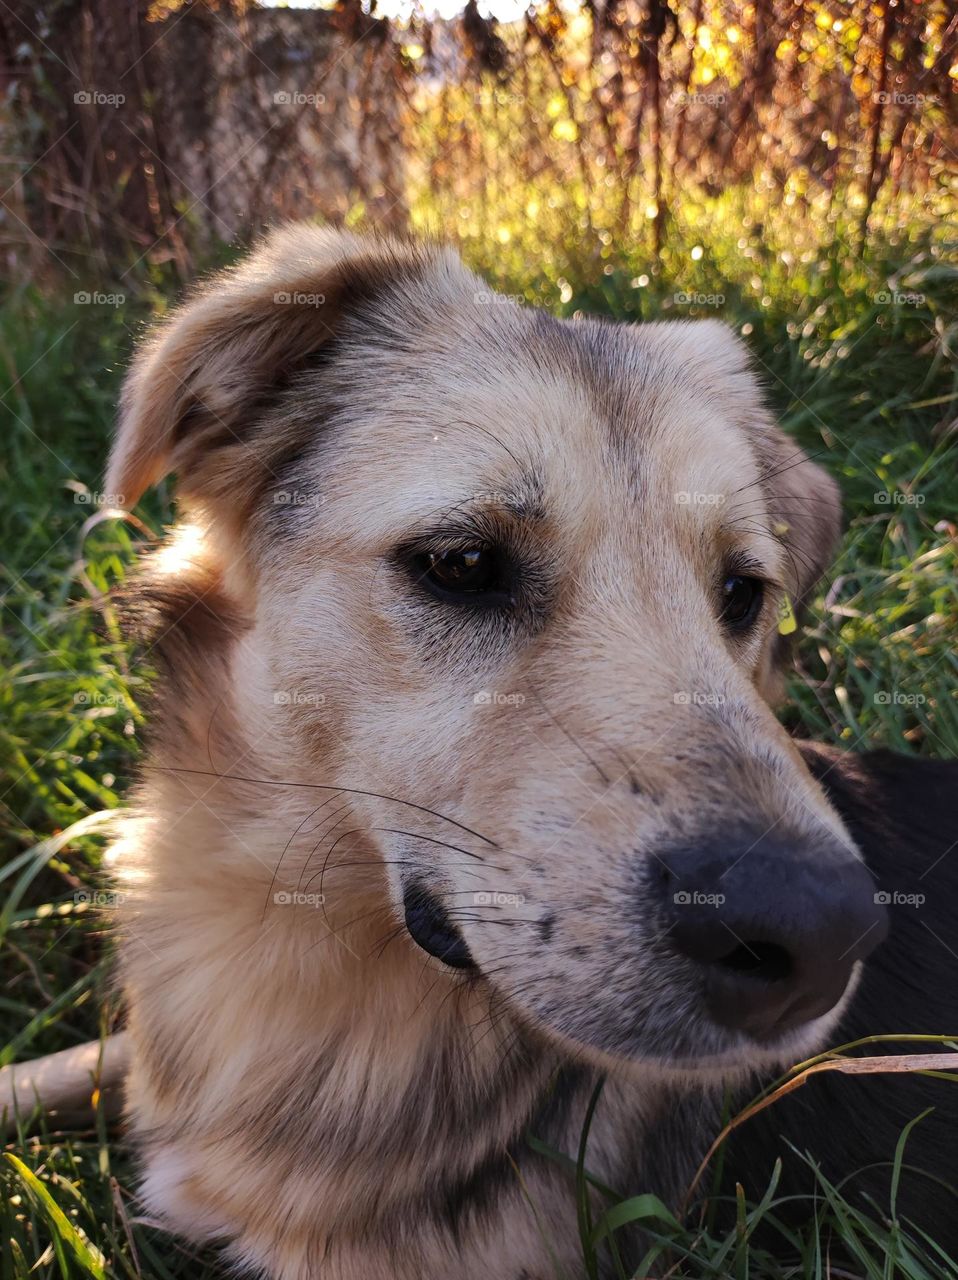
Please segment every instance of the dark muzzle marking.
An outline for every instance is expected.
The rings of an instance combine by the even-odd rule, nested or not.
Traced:
[[[448,966],[460,969],[472,969],[476,967],[468,948],[459,930],[455,927],[441,903],[419,883],[413,882],[404,890],[404,910],[406,927],[411,937],[421,949]]]

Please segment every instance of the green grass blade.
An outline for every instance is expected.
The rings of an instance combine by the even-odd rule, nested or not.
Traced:
[[[52,1233],[51,1242],[56,1253],[65,1280],[69,1280],[70,1271],[66,1259],[67,1252],[92,1280],[105,1280],[104,1261],[98,1250],[91,1247],[55,1201],[47,1188],[31,1169],[13,1153],[5,1152],[4,1158],[17,1174],[28,1194],[41,1211]]]

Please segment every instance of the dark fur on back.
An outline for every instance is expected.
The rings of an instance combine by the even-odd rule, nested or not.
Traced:
[[[890,894],[890,937],[866,963],[862,982],[831,1041],[836,1045],[877,1034],[958,1034],[955,1012],[958,983],[958,941],[955,928],[958,903],[958,763],[921,760],[883,750],[858,756],[807,744],[803,755],[850,829],[883,892]],[[958,1090],[953,1083],[916,1075],[846,1076],[825,1073],[743,1125],[730,1139],[725,1168],[726,1192],[741,1182],[749,1198],[758,1200],[769,1183],[776,1157],[785,1162],[778,1195],[811,1194],[816,1183],[812,1172],[789,1148],[809,1153],[854,1206],[887,1215],[892,1162],[902,1128],[928,1108],[934,1110],[914,1128],[908,1140],[898,1199],[898,1216],[921,1228],[958,1260]],[[942,1050],[944,1045],[906,1043],[865,1046],[860,1054],[884,1054]],[[902,900],[902,895],[924,895],[916,906]],[[794,1205],[789,1212],[796,1218],[803,1216],[804,1206]],[[756,1090],[736,1100],[743,1106]]]

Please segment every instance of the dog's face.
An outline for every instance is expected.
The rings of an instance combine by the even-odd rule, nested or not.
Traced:
[[[593,1054],[650,1063],[751,1062],[816,1044],[861,957],[883,933],[869,881],[844,830],[772,714],[783,608],[799,604],[827,560],[838,527],[835,486],[769,422],[741,344],[719,323],[623,325],[557,321],[495,298],[449,254],[373,245],[303,229],[285,234],[176,318],[132,374],[109,489],[131,498],[171,468],[204,531],[225,592],[249,624],[225,660],[233,712],[261,770],[276,779],[337,788],[307,857],[278,868],[278,888],[322,887],[332,922],[350,919],[348,868],[366,855],[383,860],[395,920],[459,982],[488,983],[522,1022]]]

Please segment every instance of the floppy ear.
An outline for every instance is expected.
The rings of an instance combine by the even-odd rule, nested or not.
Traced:
[[[801,447],[775,424],[766,408],[748,347],[728,325],[716,320],[700,320],[688,324],[685,372],[704,378],[721,398],[725,411],[747,431],[759,462],[761,486],[773,533],[784,550],[786,586],[796,622],[800,626],[805,607],[817,583],[831,561],[841,533],[841,495],[837,484],[824,469],[810,459]],[[784,691],[784,672],[790,660],[794,631],[783,634],[776,629],[768,639],[758,678],[759,688],[769,702],[779,701]]]
[[[786,551],[786,571],[791,601],[797,613],[804,608],[815,586],[831,561],[841,533],[841,493],[835,480],[777,427],[773,427],[763,453],[762,484],[775,535]]]
[[[118,429],[105,484],[116,506],[132,507],[149,487],[171,472],[177,472],[179,492],[188,495],[227,497],[234,509],[240,508],[268,477],[268,461],[257,437],[257,427],[270,398],[335,336],[345,318],[402,277],[420,273],[438,253],[393,241],[364,239],[303,224],[273,233],[258,250],[235,267],[203,285],[184,306],[176,310],[135,357],[122,393]]]
[[[770,702],[778,702],[784,694],[784,675],[790,663],[794,641],[805,615],[807,604],[819,580],[831,562],[841,535],[841,493],[835,480],[777,427],[771,427],[762,452],[762,482],[773,531],[785,551],[785,575],[792,615],[768,639],[759,681],[763,694]]]

